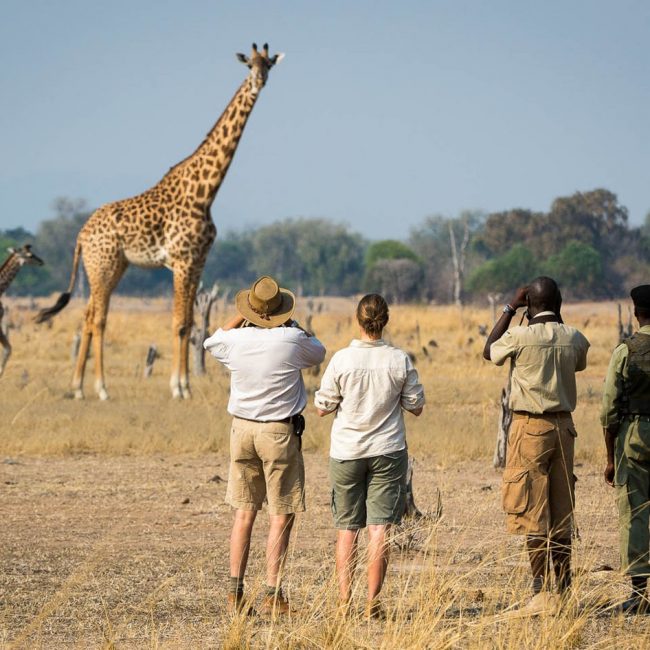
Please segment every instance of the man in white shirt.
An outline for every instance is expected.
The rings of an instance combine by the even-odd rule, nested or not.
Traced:
[[[295,297],[290,291],[280,288],[274,279],[264,275],[250,289],[238,292],[235,302],[238,314],[203,343],[204,347],[231,371],[231,388],[228,411],[233,417],[230,442],[231,459],[226,500],[236,511],[230,542],[230,585],[228,604],[230,611],[241,611],[245,606],[243,587],[252,531],[257,512],[266,499],[269,508],[270,526],[267,544],[267,592],[261,610],[272,615],[289,613],[289,605],[280,588],[281,572],[296,512],[305,511],[304,484],[304,467],[299,436],[304,426],[301,414],[306,405],[306,393],[301,370],[322,362],[326,350],[317,339],[300,328],[292,318],[295,308]]]

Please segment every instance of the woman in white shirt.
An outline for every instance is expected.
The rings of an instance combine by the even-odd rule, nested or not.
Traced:
[[[419,382],[417,372],[407,354],[382,340],[382,333],[389,319],[389,311],[385,299],[377,294],[368,294],[359,302],[356,313],[360,336],[332,357],[315,397],[315,404],[320,416],[335,413],[331,434],[330,461],[330,478],[332,489],[332,511],[337,532],[336,566],[341,606],[347,610],[351,594],[352,580],[357,553],[359,530],[368,526],[368,597],[366,612],[367,617],[383,617],[383,611],[378,600],[388,564],[389,551],[387,535],[391,525],[401,520],[405,507],[406,472],[408,464],[403,409],[420,416],[425,402],[423,388]]]

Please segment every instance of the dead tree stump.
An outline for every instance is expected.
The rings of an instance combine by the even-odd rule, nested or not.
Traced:
[[[511,363],[506,386],[502,390],[500,400],[501,409],[498,428],[496,446],[493,459],[493,466],[498,469],[505,467],[506,459],[508,437],[513,415],[509,405],[511,389],[511,381],[513,369],[513,365]]]
[[[71,359],[74,364],[78,356],[80,346],[81,338],[81,334],[80,330],[77,330],[73,338],[71,348]]]
[[[406,502],[403,517],[409,517],[418,519],[423,517],[423,515],[416,506],[414,502],[413,489],[412,485],[414,461],[413,457],[409,457],[408,462],[406,481]]]
[[[620,303],[617,304],[618,312],[618,329],[619,343],[622,343],[625,339],[630,337],[633,333],[632,310],[628,307],[628,321],[627,326],[623,326],[622,313],[622,308]]]
[[[145,363],[144,374],[145,379],[150,377],[152,373],[155,360],[159,357],[156,346],[152,344],[149,348],[147,354]]]
[[[195,300],[195,308],[199,315],[199,322],[198,326],[194,326],[191,338],[194,352],[194,373],[200,376],[205,374],[205,350],[202,344],[209,335],[210,321],[212,306],[217,297],[219,291],[219,287],[216,282],[209,291],[202,288],[198,290]]]

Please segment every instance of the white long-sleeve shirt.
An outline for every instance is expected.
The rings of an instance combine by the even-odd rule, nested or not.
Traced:
[[[423,406],[425,401],[423,388],[419,381],[417,372],[407,354],[381,340],[373,341],[352,340],[350,346],[334,354],[323,376],[320,389],[315,394],[315,406],[323,411],[336,411],[331,432],[330,456],[338,461],[378,456],[402,450],[406,447],[405,430],[402,409],[413,411]]]
[[[273,328],[245,327],[225,331],[220,329],[203,342],[204,348],[231,371],[231,387],[228,412],[237,417],[261,421],[278,421],[299,413],[305,408],[307,399],[301,370],[322,362],[325,355],[325,348],[317,338],[308,336],[298,328],[281,326]]]

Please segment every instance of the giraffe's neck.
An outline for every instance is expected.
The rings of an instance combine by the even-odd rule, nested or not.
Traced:
[[[13,252],[0,268],[0,295],[4,294],[4,293],[18,273],[22,265],[19,257]]]
[[[178,176],[172,172],[180,173],[180,185],[185,196],[191,199],[195,209],[205,208],[210,206],[227,172],[248,119],[259,94],[251,92],[251,81],[248,77],[240,87],[216,123],[196,151],[189,157],[170,170],[171,181],[178,184]]]

